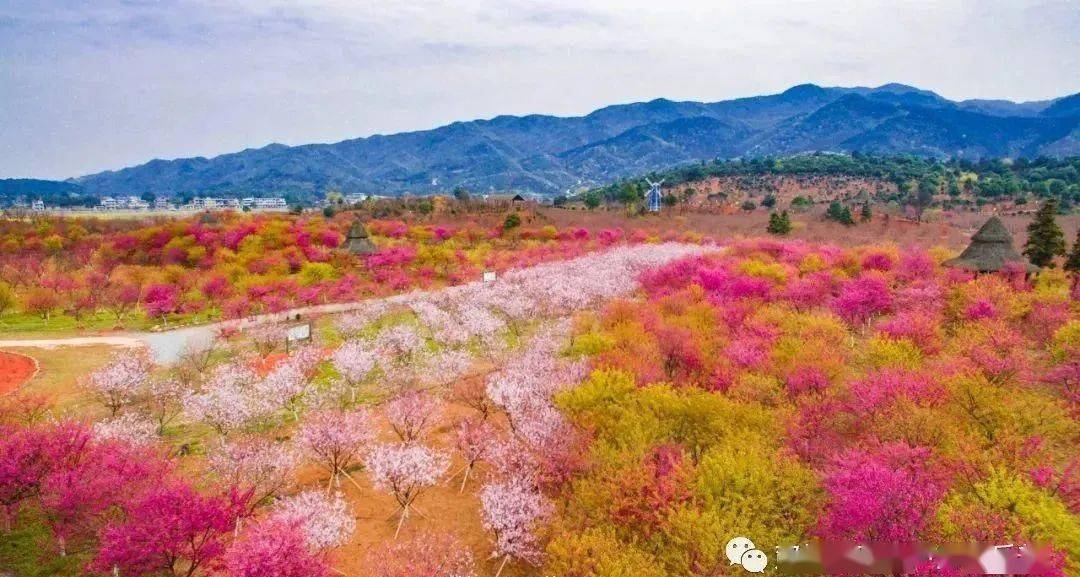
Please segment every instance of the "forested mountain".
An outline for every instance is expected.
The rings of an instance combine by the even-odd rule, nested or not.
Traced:
[[[80,185],[69,182],[33,179],[0,179],[0,207],[20,200],[27,203],[40,199],[50,206],[71,206],[91,204],[96,205],[98,200],[87,193]]]
[[[703,159],[786,155],[818,151],[916,155],[921,157],[979,159],[1009,157],[1065,156],[1080,154],[1080,94],[1045,102],[1018,103],[984,100],[950,101],[932,92],[894,83],[876,88],[825,88],[806,83],[779,94],[708,103],[659,100],[601,108],[583,117],[509,116],[452,124],[431,130],[291,147],[278,144],[215,157],[152,161],[140,166],[73,179],[90,193],[105,195],[154,193],[158,195],[285,193],[313,199],[330,190],[389,194],[440,192],[462,186],[476,191],[515,190],[551,193],[606,183],[619,178]]]

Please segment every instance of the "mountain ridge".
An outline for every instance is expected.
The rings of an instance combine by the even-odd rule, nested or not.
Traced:
[[[92,194],[111,195],[153,193],[159,196],[218,194],[289,194],[301,198],[317,197],[327,192],[399,194],[443,192],[461,186],[477,191],[506,190],[551,193],[600,184],[629,175],[712,158],[773,156],[814,152],[859,152],[971,158],[1080,154],[1078,93],[1049,101],[1023,103],[995,100],[951,101],[931,91],[895,83],[874,87],[826,87],[802,83],[780,93],[713,102],[677,101],[663,98],[602,107],[582,116],[562,117],[534,114],[455,122],[432,129],[292,146],[277,143],[211,157],[155,159],[141,165],[68,179]]]

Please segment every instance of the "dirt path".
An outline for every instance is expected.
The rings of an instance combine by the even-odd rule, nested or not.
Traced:
[[[193,342],[208,341],[223,329],[233,329],[240,330],[268,323],[274,323],[316,315],[346,312],[360,308],[370,301],[359,301],[302,307],[275,313],[155,332],[127,332],[114,335],[40,339],[0,339],[0,348],[52,348],[103,345],[132,348],[137,347],[148,347],[153,351],[155,360],[162,363],[173,362],[186,345]]]
[[[38,361],[31,357],[16,353],[0,351],[0,396],[12,393],[35,376],[39,369]]]

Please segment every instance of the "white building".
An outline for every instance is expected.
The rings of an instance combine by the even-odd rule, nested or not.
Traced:
[[[239,201],[241,206],[255,209],[268,210],[284,210],[288,208],[287,203],[284,198],[277,197],[273,198],[267,198],[245,197]]]
[[[241,207],[240,201],[235,198],[199,197],[192,199],[190,206],[197,210],[228,209],[237,209]]]
[[[43,200],[34,200],[31,205],[31,210],[36,211],[45,211],[45,206]]]
[[[103,197],[101,200],[101,208],[105,210],[146,210],[150,207],[149,203],[138,197],[131,196],[117,198],[109,197]]]

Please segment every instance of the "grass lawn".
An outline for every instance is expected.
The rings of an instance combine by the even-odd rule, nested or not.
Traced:
[[[39,372],[20,389],[24,394],[44,396],[52,400],[57,415],[87,416],[99,416],[103,409],[83,392],[78,385],[78,380],[108,362],[112,355],[125,349],[100,345],[93,346],[65,347],[53,349],[23,348],[13,348],[12,351],[29,356],[37,360],[39,364]]]
[[[79,320],[67,314],[53,314],[47,321],[39,315],[24,313],[14,313],[0,316],[0,339],[59,338],[71,336],[87,336],[118,331],[144,331],[163,326],[161,318],[149,318],[141,311],[134,311],[126,315],[122,323],[117,322],[114,314],[103,311],[83,315]],[[219,320],[220,314],[216,309],[208,309],[196,314],[188,314],[176,319],[170,318],[169,328],[205,323]]]

